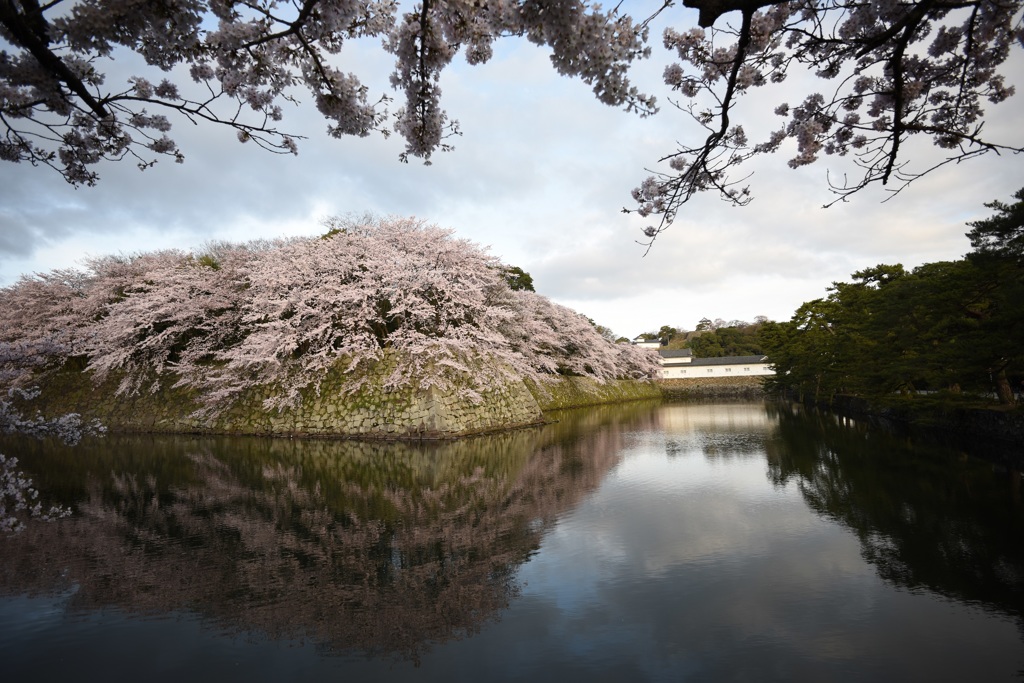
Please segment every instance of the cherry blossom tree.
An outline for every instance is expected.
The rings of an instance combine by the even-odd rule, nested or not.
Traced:
[[[246,265],[246,301],[238,308],[245,331],[242,341],[215,354],[221,366],[196,373],[190,381],[216,398],[232,396],[255,383],[270,383],[280,387],[268,404],[278,407],[296,402],[301,389],[318,383],[335,364],[344,361],[355,391],[361,385],[362,371],[382,360],[386,348],[402,351],[403,360],[386,382],[393,386],[406,385],[415,378],[425,388],[435,385],[448,389],[447,374],[475,372],[471,359],[482,353],[500,350],[503,343],[495,324],[513,314],[491,300],[492,290],[507,288],[497,260],[466,240],[454,239],[451,232],[410,219],[394,219],[361,224],[335,224],[326,238],[298,240],[258,255]],[[481,380],[504,367],[500,363],[479,368]]]
[[[299,100],[304,88],[334,136],[398,133],[406,140],[402,160],[447,150],[460,128],[441,106],[440,75],[461,50],[471,65],[488,61],[496,38],[520,36],[550,49],[554,69],[591,85],[598,101],[646,115],[656,111],[654,98],[638,91],[626,76],[631,63],[650,54],[649,32],[657,22],[677,21],[678,0],[667,0],[641,20],[585,0],[423,0],[411,4],[388,0],[50,0],[0,0],[0,159],[52,167],[73,184],[95,184],[100,160],[133,159],[144,169],[163,156],[183,161],[183,153],[169,134],[174,120],[222,126],[274,153],[296,153],[298,136],[279,129],[284,104]],[[694,194],[708,190],[738,205],[752,197],[739,168],[753,156],[780,151],[787,139],[796,145],[789,166],[800,167],[827,155],[850,157],[858,173],[829,179],[838,200],[877,182],[896,192],[933,168],[993,152],[1021,152],[1021,140],[992,140],[983,130],[985,108],[1014,94],[1002,72],[1013,48],[1024,40],[1019,0],[683,0],[682,6],[698,10],[697,26],[666,26],[661,41],[676,57],[663,71],[675,105],[704,131],[661,158],[659,167],[633,193],[636,213],[659,219],[644,231],[652,241]],[[800,69],[808,71],[822,83],[797,102],[778,102],[780,125],[763,140],[751,140],[736,111],[739,100],[754,88],[779,84]],[[345,44],[360,39],[377,39],[396,61],[389,85],[400,93],[396,103],[385,87],[374,89],[334,65]],[[905,147],[914,138],[928,139],[946,154],[932,166],[911,167]],[[109,69],[110,58],[126,65]]]
[[[347,377],[346,391],[356,392],[379,363],[392,359],[384,386],[458,391],[474,402],[493,383],[527,378],[540,382],[563,373],[599,379],[652,377],[658,368],[656,355],[613,344],[585,317],[528,290],[511,290],[504,266],[487,251],[447,230],[413,219],[333,219],[325,236],[238,245],[215,244],[195,254],[173,250],[89,260],[87,273],[64,271],[27,277],[0,292],[0,304],[15,313],[0,342],[20,352],[0,356],[0,375],[11,388],[27,386],[71,357],[78,357],[97,383],[115,376],[119,393],[131,394],[171,385],[195,389],[210,411],[226,407],[245,390],[258,385],[273,388],[264,405],[278,409],[297,404],[307,390],[317,392],[328,372],[340,367]]]
[[[199,388],[214,403],[238,394],[253,384],[274,384],[278,389],[267,402],[269,408],[297,403],[304,388],[317,388],[330,369],[343,362],[352,392],[361,387],[366,371],[381,361],[388,350],[398,352],[400,361],[385,380],[386,386],[415,386],[465,392],[472,401],[491,383],[527,377],[541,381],[560,372],[588,376],[604,381],[618,377],[650,377],[656,369],[654,357],[624,355],[580,315],[527,290],[513,291],[509,286],[501,262],[470,241],[455,238],[450,231],[412,219],[388,219],[367,223],[334,224],[327,238],[296,240],[278,249],[265,251],[246,265],[245,302],[240,306],[243,340],[214,354],[219,366],[186,373],[188,383]]]
[[[4,290],[4,306],[6,325],[0,326],[0,386],[24,388],[30,384],[35,373],[43,368],[62,363],[68,358],[78,354],[81,327],[90,315],[82,309],[86,299],[85,293],[90,281],[85,272],[73,269],[62,269],[32,276],[23,276],[15,285]]]
[[[95,305],[86,308],[94,311],[87,336],[78,343],[78,351],[89,358],[89,367],[97,381],[102,381],[113,371],[118,371],[121,391],[158,390],[160,376],[180,368],[198,368],[238,335],[242,292],[246,282],[243,271],[255,253],[268,246],[258,243],[254,245],[217,245],[196,256],[173,250],[123,257],[104,257],[86,262],[94,274],[90,293]]]

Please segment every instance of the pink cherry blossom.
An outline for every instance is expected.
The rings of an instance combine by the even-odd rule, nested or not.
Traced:
[[[215,243],[197,252],[164,251],[90,260],[88,273],[63,271],[26,278],[0,292],[0,303],[13,313],[0,342],[20,352],[0,356],[0,375],[10,387],[28,386],[73,356],[82,357],[95,382],[118,376],[117,392],[129,394],[174,386],[194,388],[209,411],[220,410],[253,385],[274,387],[265,407],[281,409],[298,403],[305,392],[316,392],[329,371],[341,367],[349,378],[344,391],[358,391],[369,372],[389,354],[399,361],[384,379],[385,385],[457,392],[474,401],[493,383],[529,379],[541,383],[563,374],[591,377],[601,382],[618,378],[650,378],[658,369],[656,355],[615,344],[604,338],[587,318],[532,292],[510,290],[500,262],[485,250],[447,230],[410,218],[361,220],[334,220],[327,236],[235,245]]]

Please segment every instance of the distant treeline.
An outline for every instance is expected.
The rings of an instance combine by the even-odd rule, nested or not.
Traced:
[[[822,402],[840,393],[871,397],[939,392],[948,396],[997,397],[1000,403],[1013,404],[1024,375],[1024,188],[1015,194],[1016,204],[992,203],[985,205],[996,212],[989,218],[967,224],[972,251],[960,260],[924,264],[908,272],[902,265],[880,265],[854,273],[852,282],[833,283],[826,297],[802,304],[788,323],[764,322],[759,331],[759,340],[778,372],[771,382],[778,391],[790,391]]]
[[[758,316],[753,323],[737,320],[728,321],[717,319],[702,318],[698,323],[695,330],[691,331],[665,325],[655,332],[642,333],[639,338],[650,340],[660,339],[664,342],[666,349],[691,349],[695,357],[703,358],[733,356],[763,355],[764,349],[758,333],[768,320],[765,316]]]

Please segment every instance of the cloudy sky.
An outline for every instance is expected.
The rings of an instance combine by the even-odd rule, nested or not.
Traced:
[[[84,256],[172,247],[189,250],[211,240],[319,234],[322,217],[350,213],[411,215],[451,228],[532,274],[538,291],[629,337],[667,324],[692,329],[701,317],[750,320],[759,315],[786,321],[802,302],[824,295],[827,285],[867,266],[899,262],[907,266],[962,256],[969,248],[965,222],[990,215],[983,203],[1008,198],[1024,184],[1024,155],[992,156],[938,170],[886,203],[883,190],[867,191],[827,210],[827,173],[856,172],[831,158],[794,172],[785,164],[793,150],[750,164],[755,201],[745,208],[730,207],[711,196],[695,198],[645,257],[640,230],[649,221],[620,212],[655,161],[691,133],[682,114],[672,108],[659,76],[669,57],[656,38],[652,58],[633,70],[634,83],[658,97],[662,112],[645,120],[598,103],[585,84],[556,75],[545,50],[519,39],[505,39],[487,64],[470,67],[460,55],[442,78],[443,104],[464,131],[453,152],[435,155],[432,166],[397,161],[403,146],[399,137],[331,140],[311,104],[287,109],[281,129],[305,135],[298,157],[272,155],[236,141],[233,132],[176,121],[171,133],[187,157],[183,166],[165,161],[142,173],[130,163],[101,165],[99,186],[75,190],[52,171],[0,162],[0,286],[12,284],[23,274],[80,264]],[[739,115],[748,132],[768,131],[778,123],[771,111],[781,102],[797,103],[810,83],[793,75],[782,89],[761,91],[744,103]],[[375,42],[349,44],[340,59],[343,68],[357,73],[374,95],[386,92],[392,63]],[[990,111],[985,130],[993,140],[1020,145],[1024,92]],[[1019,50],[1006,72],[1009,82],[1024,90],[1024,64]],[[924,168],[937,152],[922,140],[907,157]],[[680,10],[659,26],[689,27],[695,24],[695,11]]]

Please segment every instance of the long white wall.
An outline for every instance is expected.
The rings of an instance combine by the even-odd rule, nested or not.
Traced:
[[[719,377],[773,375],[774,373],[768,363],[746,363],[734,365],[729,364],[715,365],[692,365],[688,364],[677,366],[663,367],[663,379],[688,378]]]

